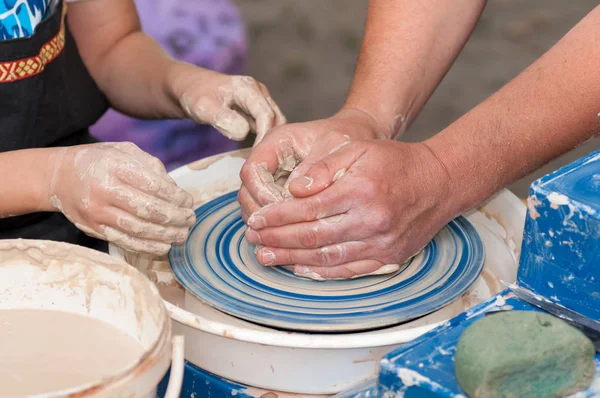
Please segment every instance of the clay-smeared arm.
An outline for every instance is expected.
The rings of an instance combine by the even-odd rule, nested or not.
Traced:
[[[400,264],[420,249],[451,219],[488,198],[500,189],[600,132],[600,7],[597,7],[546,54],[506,86],[439,134],[424,142],[414,144],[376,140],[352,142],[327,156],[307,170],[304,177],[290,183],[289,189],[296,198],[258,210],[249,220],[248,241],[264,245],[258,252],[258,260],[264,265],[297,264],[294,271],[311,277],[344,278],[395,268],[389,264]]]
[[[460,52],[471,33],[486,3],[484,0],[370,0],[367,25],[359,59],[353,82],[345,106],[361,110],[368,114],[378,122],[381,136],[389,138],[399,135],[413,122]]]
[[[60,211],[78,228],[89,235],[115,243],[129,250],[163,255],[168,251],[172,243],[185,241],[190,227],[195,221],[192,197],[177,186],[167,173],[161,162],[130,143],[101,143],[61,148],[30,149],[0,153],[0,183],[5,189],[0,190],[0,218],[36,212]]]
[[[174,60],[152,39],[141,31],[140,22],[132,0],[87,0],[69,3],[68,22],[84,61],[101,90],[107,95],[113,107],[127,114],[141,118],[191,118],[200,123],[211,124],[229,138],[239,140],[244,139],[250,130],[256,131],[259,141],[271,127],[286,123],[285,119],[264,85],[249,77],[225,75]]]

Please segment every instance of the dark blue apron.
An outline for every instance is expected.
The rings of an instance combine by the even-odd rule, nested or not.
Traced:
[[[32,37],[0,41],[0,152],[24,149],[78,145],[95,142],[88,132],[88,127],[96,122],[108,108],[108,102],[91,77],[81,59],[75,42],[66,25],[66,4],[61,3],[47,18],[38,25]],[[0,239],[24,238],[63,241],[105,251],[107,247],[106,243],[90,237],[81,232],[60,213],[34,213],[26,215],[0,219]],[[33,163],[30,167],[47,167]],[[3,169],[2,173],[11,172]]]

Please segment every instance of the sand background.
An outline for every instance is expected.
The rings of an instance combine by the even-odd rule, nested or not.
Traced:
[[[367,0],[235,0],[246,19],[250,43],[248,73],[266,84],[288,118],[292,122],[311,120],[329,116],[337,111],[343,102],[353,74],[363,33],[367,4]],[[598,0],[490,0],[468,44],[419,117],[402,139],[409,141],[419,141],[436,133],[451,123],[513,78],[552,46],[585,15],[598,5]],[[600,143],[596,138],[509,187],[519,196],[525,197],[530,183],[535,179],[559,167],[600,147]]]

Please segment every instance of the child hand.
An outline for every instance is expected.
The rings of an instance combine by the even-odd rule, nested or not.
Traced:
[[[179,101],[183,110],[187,116],[199,123],[212,125],[225,136],[236,141],[244,140],[251,131],[257,134],[254,146],[259,143],[271,128],[285,124],[286,119],[270,95],[265,85],[248,76],[232,76],[205,70],[198,69],[195,74],[190,75],[179,97]]]
[[[53,170],[49,180],[48,199],[53,207],[62,213],[81,230],[91,236],[112,242],[130,251],[162,255],[168,252],[172,243],[182,243],[187,239],[189,228],[195,223],[195,215],[192,209],[193,200],[190,194],[179,188],[167,173],[160,161],[146,153],[133,144],[125,143],[103,143],[62,148],[52,157]]]

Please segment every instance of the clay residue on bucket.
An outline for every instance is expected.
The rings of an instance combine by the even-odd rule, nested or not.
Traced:
[[[143,332],[144,322],[143,309],[149,315],[154,323],[158,324],[166,315],[155,286],[149,283],[137,270],[121,261],[108,255],[85,248],[58,242],[21,240],[0,241],[0,267],[19,265],[27,265],[37,267],[43,272],[61,276],[58,278],[49,276],[43,283],[50,287],[58,287],[76,292],[82,290],[85,294],[85,302],[87,313],[91,310],[94,294],[98,288],[108,289],[124,296],[121,290],[126,289],[136,293],[131,297],[134,301],[133,305],[138,328],[138,338]],[[105,270],[113,275],[111,282],[106,281],[107,277],[105,272],[101,274]]]

